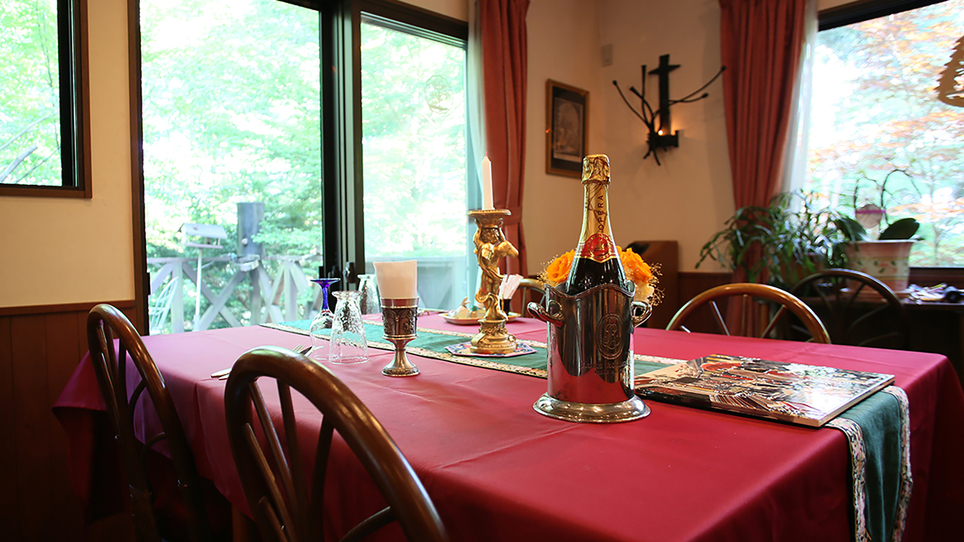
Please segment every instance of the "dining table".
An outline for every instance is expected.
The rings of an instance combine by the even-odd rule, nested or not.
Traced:
[[[415,377],[391,378],[380,373],[394,352],[376,347],[383,338],[369,332],[369,362],[350,365],[328,363],[321,345],[321,362],[350,387],[386,429],[419,476],[453,541],[799,541],[854,541],[851,460],[846,434],[831,427],[816,428],[645,399],[651,414],[639,420],[611,424],[575,423],[545,417],[532,404],[548,389],[543,370],[500,370],[499,363],[452,356],[430,356],[413,347],[408,355],[421,371]],[[635,353],[664,363],[713,354],[725,354],[894,375],[909,404],[910,498],[902,526],[904,541],[963,540],[964,529],[957,515],[964,505],[964,393],[948,358],[938,354],[637,328],[632,338]],[[266,345],[294,348],[310,340],[296,325],[265,325],[143,337],[172,395],[201,475],[240,512],[250,513],[228,443],[223,397],[226,381],[210,376],[249,350]],[[90,360],[84,357],[53,408],[69,436],[72,484],[83,503],[91,507],[105,491],[122,490],[103,470],[97,434],[92,436],[90,417],[104,413],[104,407]],[[335,535],[385,505],[373,484],[343,444],[333,447],[325,505],[326,529]],[[478,327],[451,324],[436,312],[418,316],[419,336],[437,332],[455,343],[468,340]],[[547,324],[519,316],[505,326],[521,343],[544,344]],[[379,533],[378,541],[402,539],[398,527]],[[145,431],[153,422],[142,408],[138,421]],[[307,415],[304,430],[317,432],[318,420]]]

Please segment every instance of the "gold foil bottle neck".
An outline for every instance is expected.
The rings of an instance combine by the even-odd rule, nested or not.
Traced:
[[[583,160],[582,179],[582,183],[594,182],[610,183],[610,166],[608,156],[604,154],[587,155]]]

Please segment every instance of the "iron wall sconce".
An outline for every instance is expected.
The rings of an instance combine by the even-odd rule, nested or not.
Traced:
[[[661,165],[656,151],[679,146],[679,131],[673,132],[670,113],[670,106],[680,103],[691,103],[707,97],[708,93],[699,94],[717,79],[725,69],[723,65],[714,77],[700,88],[681,99],[673,100],[669,98],[669,73],[681,66],[670,64],[668,53],[660,56],[659,66],[647,73],[647,65],[641,65],[642,77],[642,93],[631,86],[628,90],[641,99],[641,112],[637,111],[628,100],[615,79],[613,83],[625,103],[644,124],[648,131],[647,142],[648,150],[644,159],[652,154],[657,165]],[[647,75],[658,75],[658,108],[655,112],[645,97],[646,81]],[[658,117],[658,126],[656,122]]]

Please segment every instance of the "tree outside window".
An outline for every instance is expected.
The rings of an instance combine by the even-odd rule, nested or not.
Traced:
[[[47,195],[81,197],[89,195],[89,190],[85,191],[84,112],[82,50],[86,4],[81,0],[4,0],[0,5],[0,99],[0,195]]]
[[[815,52],[814,82],[807,189],[826,195],[837,208],[856,208],[868,203],[882,205],[891,221],[904,217],[916,217],[923,225],[910,262],[916,266],[964,266],[964,110],[939,99],[937,86],[947,70],[956,68],[952,55],[960,60],[964,23],[964,0],[949,0],[942,3],[819,32]],[[958,90],[964,85],[964,73],[954,74]]]

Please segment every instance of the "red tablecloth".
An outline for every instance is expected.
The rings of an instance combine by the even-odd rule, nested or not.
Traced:
[[[418,377],[394,379],[382,376],[379,369],[391,360],[391,352],[372,350],[372,362],[351,366],[329,365],[380,419],[421,477],[455,541],[527,541],[840,540],[851,539],[848,450],[844,435],[835,429],[813,429],[648,401],[653,413],[641,421],[609,425],[577,424],[550,419],[535,412],[531,405],[547,388],[544,380],[413,356],[422,373]],[[956,540],[961,532],[956,515],[964,506],[964,468],[957,458],[964,447],[964,395],[949,361],[941,355],[852,347],[738,338],[638,329],[635,338],[635,352],[684,360],[716,352],[893,374],[909,398],[914,487],[904,540]],[[209,378],[211,372],[231,365],[245,350],[262,345],[293,347],[307,338],[259,326],[144,338],[171,390],[201,472],[237,507],[247,510],[226,438],[223,405],[224,382]],[[90,476],[91,440],[82,412],[104,409],[91,366],[85,358],[54,407],[71,437],[74,484],[83,496],[95,490],[99,476]],[[380,507],[354,461],[338,459],[329,490],[333,530]],[[526,318],[507,325],[520,338],[544,340],[545,325]],[[420,318],[419,326],[467,332],[472,329],[450,325],[436,315]]]

